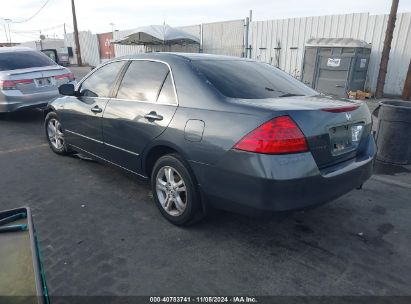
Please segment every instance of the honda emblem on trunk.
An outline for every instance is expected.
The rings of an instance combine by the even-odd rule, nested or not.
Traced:
[[[351,113],[346,113],[346,118],[348,121],[351,120]]]

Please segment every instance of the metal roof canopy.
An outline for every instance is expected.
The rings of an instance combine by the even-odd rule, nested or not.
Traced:
[[[307,42],[305,46],[314,47],[349,47],[368,48],[372,48],[371,44],[368,43],[362,40],[355,39],[351,38],[312,38],[307,40]]]
[[[115,44],[132,45],[168,45],[179,44],[183,45],[190,44],[200,44],[200,40],[196,37],[179,29],[174,28],[167,25],[151,25],[149,26],[141,27],[134,30],[134,32],[124,38],[114,41]]]

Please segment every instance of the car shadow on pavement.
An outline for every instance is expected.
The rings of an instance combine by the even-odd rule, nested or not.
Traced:
[[[11,121],[31,123],[44,120],[43,110],[42,109],[34,108],[36,109],[31,109],[23,110],[15,112],[7,113],[0,113],[0,120],[9,121]]]
[[[377,199],[372,198],[358,190],[354,191],[333,202],[315,209],[262,219],[248,217],[225,212],[215,212],[203,222],[194,227],[190,227],[190,233],[202,236],[207,235],[215,248],[220,246],[232,255],[237,257],[241,256],[257,269],[266,269],[274,281],[273,272],[280,273],[289,284],[282,287],[284,291],[297,291],[310,294],[344,294],[346,289],[351,294],[401,294],[410,290],[404,277],[410,277],[403,268],[408,258],[402,244],[408,238],[400,232],[409,229],[394,208],[387,207],[384,203],[385,198]],[[383,286],[384,292],[371,288],[373,285]],[[323,283],[317,281],[321,276]],[[366,192],[371,191],[365,186]],[[267,266],[262,267],[260,262]]]

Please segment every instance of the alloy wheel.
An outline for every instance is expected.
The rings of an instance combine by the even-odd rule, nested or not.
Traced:
[[[169,214],[173,216],[180,216],[185,211],[187,204],[187,191],[185,183],[179,172],[175,169],[169,166],[163,166],[158,172],[156,178],[156,191],[158,199],[161,205],[165,211]]]
[[[48,139],[49,137],[50,142],[55,149],[60,150],[64,147],[64,135],[62,131],[61,125],[57,119],[53,118],[49,120],[47,127]]]

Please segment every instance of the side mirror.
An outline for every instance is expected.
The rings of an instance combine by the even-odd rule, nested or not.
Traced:
[[[73,84],[62,84],[58,89],[60,94],[63,95],[70,96],[74,96],[75,94],[75,88]]]

